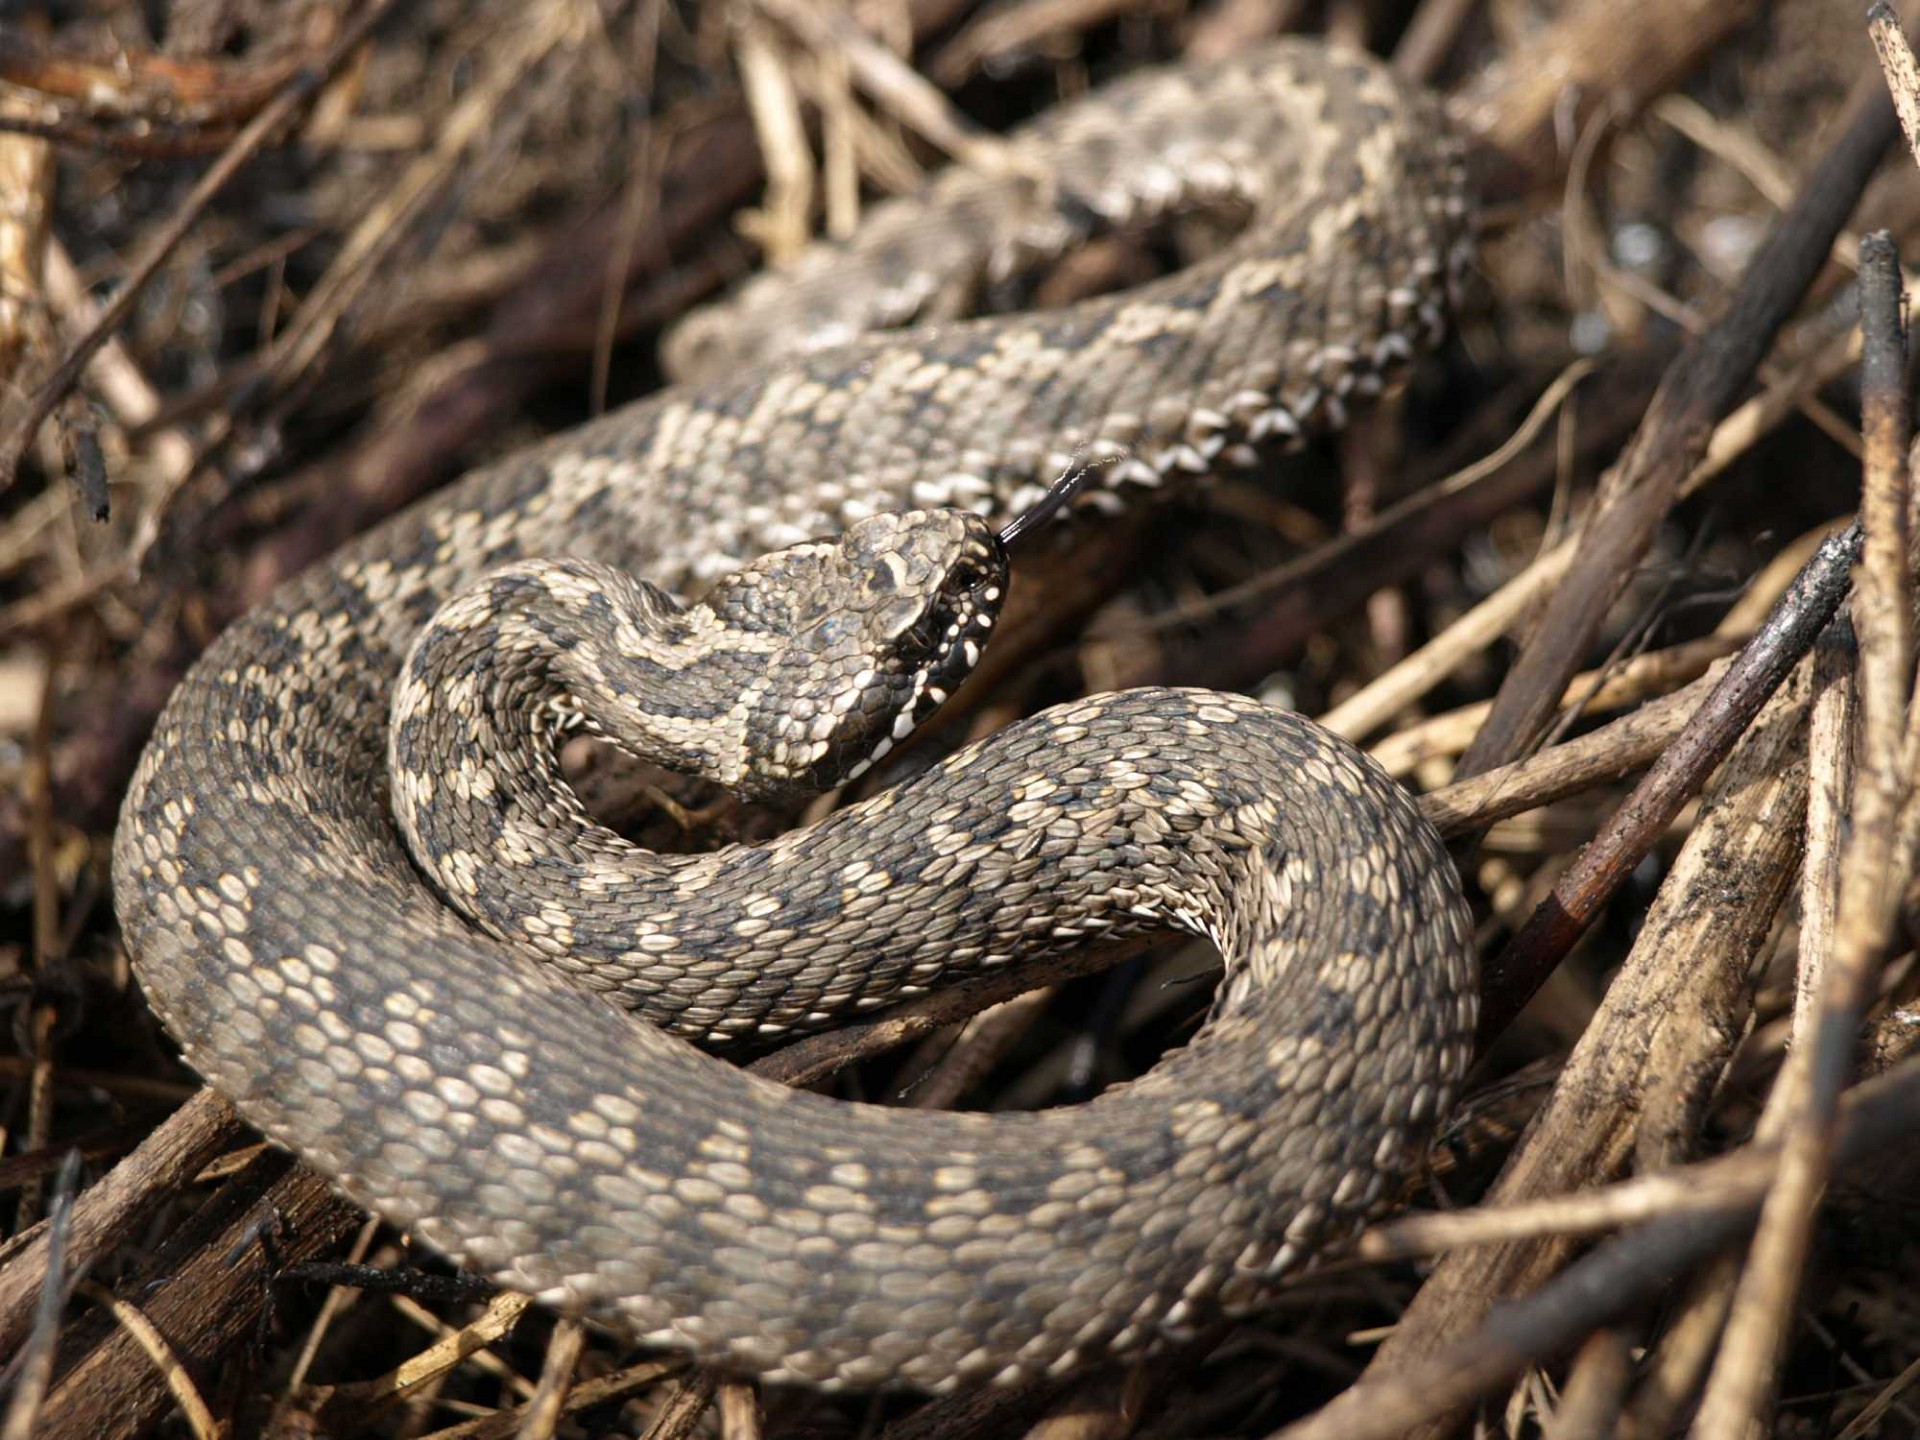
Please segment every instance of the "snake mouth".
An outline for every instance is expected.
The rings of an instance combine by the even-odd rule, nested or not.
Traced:
[[[895,709],[891,727],[862,758],[847,768],[846,780],[858,779],[891,753],[940,708],[977,666],[995,621],[1005,589],[1004,573],[984,576],[980,584],[961,593],[952,604],[930,614],[925,624],[928,652],[924,661],[904,676],[903,699]]]

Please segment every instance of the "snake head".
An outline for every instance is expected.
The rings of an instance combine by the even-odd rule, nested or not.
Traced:
[[[826,789],[864,773],[945,700],[976,664],[1006,592],[1007,564],[1002,543],[983,519],[961,510],[939,509],[882,514],[856,523],[840,536],[775,552],[720,583],[706,602],[725,625],[780,638],[742,699],[747,711],[743,740],[748,763],[731,788],[757,799]]]

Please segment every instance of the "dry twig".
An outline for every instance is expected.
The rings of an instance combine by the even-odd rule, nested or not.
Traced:
[[[275,99],[259,110],[195,186],[167,223],[155,232],[93,328],[77,340],[53,372],[26,401],[24,413],[9,417],[0,439],[0,491],[11,486],[19,461],[54,408],[64,399],[90,359],[124,323],[148,285],[215,198],[260,151],[267,146],[354,53],[392,9],[397,0],[369,0],[366,6],[317,64],[290,74]]]
[[[1777,1084],[1783,1091],[1784,1157],[1733,1301],[1719,1358],[1710,1376],[1693,1433],[1701,1440],[1744,1440],[1768,1404],[1810,1244],[1813,1218],[1831,1166],[1831,1124],[1847,1078],[1878,965],[1892,935],[1897,905],[1913,857],[1900,853],[1899,814],[1910,793],[1911,766],[1920,749],[1908,706],[1913,656],[1909,516],[1911,493],[1907,456],[1911,433],[1904,306],[1897,251],[1890,236],[1878,232],[1861,245],[1861,320],[1864,336],[1862,431],[1867,448],[1861,513],[1865,537],[1855,586],[1854,625],[1859,645],[1860,765],[1852,783],[1851,831],[1845,843],[1832,939],[1816,1013]]]
[[[1838,609],[1846,591],[1847,573],[1860,540],[1856,529],[1825,542],[1755,636],[1725,672],[1685,733],[1670,747],[1511,942],[1487,968],[1483,980],[1482,1036],[1497,1035],[1532,995],[1708,775],[1715,770]]]
[[[1519,1374],[1527,1365],[1554,1358],[1600,1325],[1627,1314],[1690,1267],[1719,1251],[1751,1223],[1760,1203],[1757,1186],[1741,1197],[1667,1213],[1594,1249],[1556,1279],[1497,1309],[1477,1331],[1433,1352],[1372,1373],[1308,1419],[1279,1431],[1271,1440],[1391,1440],[1404,1434],[1429,1433],[1432,1422]],[[1858,1089],[1847,1112],[1852,1118],[1836,1144],[1837,1155],[1855,1161],[1908,1131],[1920,1097],[1920,1065],[1910,1065]]]
[[[1893,134],[1893,109],[1878,84],[1855,90],[1834,142],[1812,173],[1812,178],[1750,266],[1725,318],[1674,362],[1620,463],[1602,484],[1602,507],[1584,529],[1575,559],[1501,686],[1486,725],[1460,763],[1467,775],[1511,758],[1530,741],[1561,694],[1613,602],[1639,562],[1686,475],[1704,454],[1715,424],[1732,405],[1816,274]]]

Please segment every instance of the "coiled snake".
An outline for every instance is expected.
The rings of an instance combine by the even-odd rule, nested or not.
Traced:
[[[1051,115],[1017,140],[1053,183],[955,172],[921,198],[880,207],[865,240],[800,268],[836,298],[787,301],[749,286],[745,314],[804,318],[823,347],[778,365],[749,364],[779,333],[704,321],[676,352],[719,371],[488,467],[364,537],[224,633],[170,700],[127,798],[115,845],[116,905],[144,987],[190,1062],[260,1127],[367,1206],[503,1283],[712,1361],[782,1379],[849,1385],[1014,1379],[1143,1349],[1249,1307],[1373,1210],[1414,1160],[1465,1066],[1474,1005],[1468,917],[1448,858],[1401,792],[1361,757],[1307,723],[1229,695],[1156,689],[1101,696],[1042,713],[802,833],[697,857],[651,856],[597,827],[554,775],[553,736],[578,720],[760,792],[838,780],[943,699],[991,627],[1005,561],[982,517],[1018,512],[1075,453],[1126,458],[1099,471],[1108,497],[1328,423],[1436,331],[1467,228],[1459,151],[1435,107],[1364,58],[1283,42],[1212,67],[1147,73]],[[1229,963],[1208,1025],[1143,1078],[1069,1110],[987,1117],[846,1106],[756,1080],[562,981],[598,988],[680,1036],[779,1035],[1086,938],[1150,926],[1210,935]],[[1056,312],[944,324],[942,307],[1085,230],[1197,206],[1247,221],[1224,251],[1158,283]],[[691,594],[766,551],[833,534],[743,569],[689,610],[627,574]],[[838,344],[844,329],[931,315],[918,329]]]

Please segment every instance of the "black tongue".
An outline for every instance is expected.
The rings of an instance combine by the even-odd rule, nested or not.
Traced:
[[[1034,505],[1008,522],[997,534],[1001,545],[1010,548],[1025,534],[1042,526],[1054,517],[1087,485],[1095,466],[1076,463],[1061,474]]]

